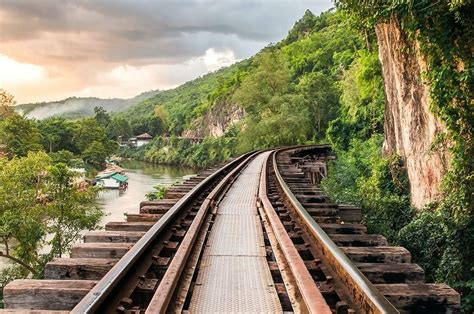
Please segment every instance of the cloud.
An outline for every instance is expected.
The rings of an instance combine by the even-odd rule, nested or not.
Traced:
[[[35,81],[41,79],[44,75],[44,70],[39,66],[17,62],[17,61],[6,56],[0,54],[0,86],[5,85],[7,81],[13,84],[17,84],[26,83],[29,81]]]
[[[16,94],[19,99],[30,100],[50,99],[61,94],[88,89],[100,92],[100,86],[110,85],[115,79],[106,74],[121,68],[132,72],[136,79],[143,80],[143,84],[162,84],[158,86],[143,85],[142,91],[182,83],[188,75],[177,81],[174,73],[186,68],[185,74],[191,73],[194,77],[233,61],[249,57],[270,42],[275,42],[283,38],[296,20],[301,17],[308,7],[316,14],[333,6],[330,0],[195,0],[179,1],[165,0],[161,1],[97,0],[93,1],[83,0],[0,0],[0,53],[20,63],[36,65],[44,69],[51,80],[68,80],[68,88],[49,90],[33,95]],[[163,77],[151,79],[149,69],[154,69]],[[129,94],[138,93],[137,87],[125,88]],[[206,62],[197,66],[200,57]]]
[[[234,51],[228,49],[221,51],[217,51],[213,48],[207,49],[205,54],[202,58],[206,66],[208,71],[214,71],[226,66],[229,66],[237,61]]]

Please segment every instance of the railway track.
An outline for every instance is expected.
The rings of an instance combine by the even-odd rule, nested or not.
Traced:
[[[139,215],[129,215],[126,222],[111,223],[102,231],[89,232],[84,237],[84,242],[73,247],[71,258],[57,259],[46,265],[45,280],[24,280],[11,282],[4,290],[7,311],[26,309],[58,311],[70,311],[77,313],[252,312],[371,313],[459,313],[459,295],[447,285],[425,284],[422,268],[410,262],[410,254],[405,248],[389,246],[384,236],[368,234],[361,222],[361,209],[351,206],[339,206],[330,202],[319,188],[320,178],[326,175],[326,160],[332,158],[328,146],[322,146],[300,147],[243,155],[220,168],[210,169],[197,177],[171,189],[167,194],[167,199],[156,202],[142,202]]]

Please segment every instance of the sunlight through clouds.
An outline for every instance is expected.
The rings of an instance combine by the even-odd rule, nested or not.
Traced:
[[[44,78],[44,71],[42,67],[33,64],[21,63],[4,55],[0,54],[0,87],[8,88],[8,87],[28,82],[37,81]]]
[[[209,71],[214,71],[226,66],[228,66],[238,61],[233,50],[227,49],[221,51],[217,51],[213,48],[208,49],[203,57],[204,62],[207,67]]]

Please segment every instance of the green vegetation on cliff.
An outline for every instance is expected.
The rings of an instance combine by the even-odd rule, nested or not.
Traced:
[[[181,134],[185,129],[189,127],[192,120],[205,113],[207,107],[209,109],[211,103],[225,91],[224,82],[238,76],[239,69],[244,68],[247,62],[244,61],[231,66],[203,76],[170,90],[163,91],[148,99],[124,111],[117,114],[117,116],[122,117],[129,121],[135,134],[139,134],[139,130],[143,130],[146,125],[152,120],[156,118],[155,109],[157,106],[162,108],[167,114],[167,129],[162,132],[169,132],[176,135]]]
[[[363,39],[356,31],[351,29],[343,14],[327,12],[315,17],[311,12],[307,11],[302,19],[296,23],[287,38],[276,44],[265,48],[252,58],[194,80],[172,90],[162,92],[118,115],[130,121],[132,128],[144,124],[147,120],[157,116],[162,117],[166,112],[166,118],[161,120],[167,127],[163,135],[180,136],[185,131],[193,133],[193,122],[214,108],[218,110],[224,104],[231,104],[246,111],[244,117],[234,125],[228,125],[223,139],[205,139],[202,143],[186,149],[186,140],[177,140],[162,142],[156,141],[140,152],[140,158],[151,161],[180,163],[202,166],[223,160],[227,156],[250,150],[294,144],[310,143],[323,140],[330,120],[337,117],[340,104],[341,86],[340,81],[344,72],[349,68],[359,50],[363,49]],[[223,147],[227,153],[219,154]],[[128,157],[134,152],[127,152]]]
[[[349,68],[343,75],[341,81],[342,93],[340,99],[341,106],[337,118],[330,122],[327,132],[327,139],[331,143],[337,158],[330,166],[330,175],[323,183],[323,187],[336,202],[343,203],[361,205],[363,209],[363,219],[370,232],[383,234],[393,243],[397,243],[399,239],[398,232],[410,221],[413,211],[410,206],[407,179],[401,162],[397,156],[382,156],[384,105],[383,85],[380,65],[376,53],[361,49]]]

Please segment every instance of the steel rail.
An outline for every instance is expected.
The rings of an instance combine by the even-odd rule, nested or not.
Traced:
[[[317,242],[316,243],[323,251],[323,255],[329,259],[329,263],[332,268],[349,288],[355,299],[354,301],[361,306],[361,309],[368,313],[400,313],[376,288],[360,271],[329,237],[311,216],[298,200],[286,183],[279,170],[276,157],[279,153],[295,148],[287,148],[277,151],[273,156],[273,169],[278,183],[291,205],[304,223],[307,229]],[[313,146],[310,148],[317,148],[320,146]]]
[[[248,157],[231,171],[211,192],[205,199],[179,247],[173,259],[153,296],[153,297],[146,310],[145,314],[160,313],[165,313],[174,294],[179,280],[187,262],[192,249],[207,215],[212,207],[214,202],[220,195],[227,185],[231,184],[233,180],[240,172],[258,153],[254,153]]]
[[[239,163],[252,153],[247,153],[234,160],[221,168],[209,176],[199,183],[164,214],[135,244],[114,266],[89,292],[70,312],[75,314],[94,313],[100,307],[102,303],[110,294],[120,281],[142,256],[147,249],[151,246],[160,233],[164,231],[166,227],[172,223],[175,216],[197,196],[210,183],[218,176],[227,170]]]
[[[263,164],[260,179],[260,183],[258,195],[264,210],[279,246],[281,249],[297,285],[307,311],[311,313],[331,314],[331,310],[317,286],[311,275],[289,236],[268,197],[267,192],[267,164],[269,160],[269,156],[267,156]]]

